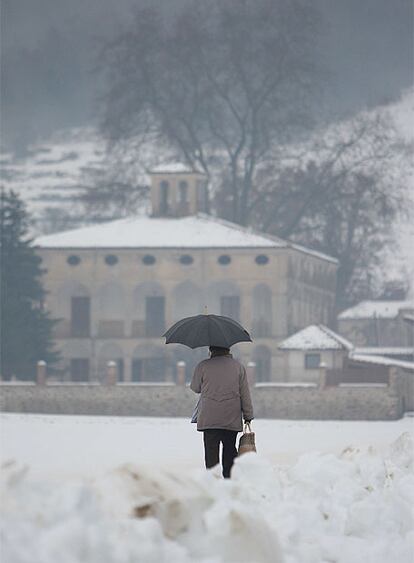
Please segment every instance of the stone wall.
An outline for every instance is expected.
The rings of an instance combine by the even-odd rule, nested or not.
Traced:
[[[164,384],[160,385],[124,384],[113,386],[106,386],[87,384],[41,385],[7,384],[3,383],[0,387],[0,410],[5,412],[90,415],[190,417],[196,401],[196,396],[188,387]],[[404,410],[402,396],[398,388],[381,385],[363,385],[332,387],[321,389],[314,385],[298,385],[258,384],[252,390],[252,396],[256,418],[367,420],[388,420],[401,418]]]

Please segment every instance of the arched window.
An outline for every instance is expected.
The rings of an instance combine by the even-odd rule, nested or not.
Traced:
[[[174,288],[173,293],[172,311],[173,315],[173,320],[177,321],[182,318],[199,314],[202,312],[202,292],[200,288],[190,281],[186,281],[179,284]]]
[[[134,351],[132,357],[132,365],[131,378],[133,382],[152,381],[165,381],[167,363],[164,349],[158,346],[148,344],[144,346],[138,346]]]
[[[88,341],[76,339],[76,340],[68,340],[64,348],[64,364],[69,374],[69,380],[75,382],[87,382],[89,379],[91,374],[90,357],[90,347],[87,342]]]
[[[165,300],[164,291],[161,285],[156,282],[144,282],[136,287],[133,293],[133,306],[132,335],[136,337],[161,337],[165,329]]]
[[[160,212],[163,216],[164,215],[168,214],[169,210],[169,182],[165,181],[161,181],[160,186]]]
[[[75,281],[68,281],[61,285],[58,289],[56,297],[56,316],[61,319],[57,328],[57,334],[61,337],[68,337],[70,336],[80,338],[89,337],[91,325],[91,300],[89,290],[83,285]]]
[[[272,332],[272,294],[270,288],[264,284],[258,284],[253,289],[252,312],[253,320],[252,327],[253,336],[258,337],[262,337],[271,336]]]
[[[240,321],[241,300],[239,287],[234,282],[223,280],[209,285],[206,296],[205,303],[211,313],[230,317],[237,321]]]
[[[117,283],[111,282],[104,285],[98,290],[99,320],[98,330],[101,337],[122,337],[124,333],[125,307],[125,300],[123,288]]]

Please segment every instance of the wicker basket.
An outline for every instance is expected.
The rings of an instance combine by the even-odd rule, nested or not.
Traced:
[[[251,431],[250,423],[246,423],[244,426],[244,430],[242,436],[240,437],[238,449],[238,454],[239,456],[245,453],[250,452],[256,452],[255,439],[255,433]]]

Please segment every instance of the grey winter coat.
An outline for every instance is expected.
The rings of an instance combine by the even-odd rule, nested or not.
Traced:
[[[202,361],[196,366],[190,386],[195,393],[201,393],[201,402],[197,420],[197,430],[216,429],[224,429],[236,431],[242,431],[243,427],[242,418],[250,421],[254,418],[252,405],[245,367],[230,355],[216,356]]]

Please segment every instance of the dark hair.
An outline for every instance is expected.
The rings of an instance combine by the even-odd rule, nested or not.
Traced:
[[[214,346],[210,346],[209,349],[212,356],[216,356],[227,355],[230,353],[230,349],[229,348]]]

